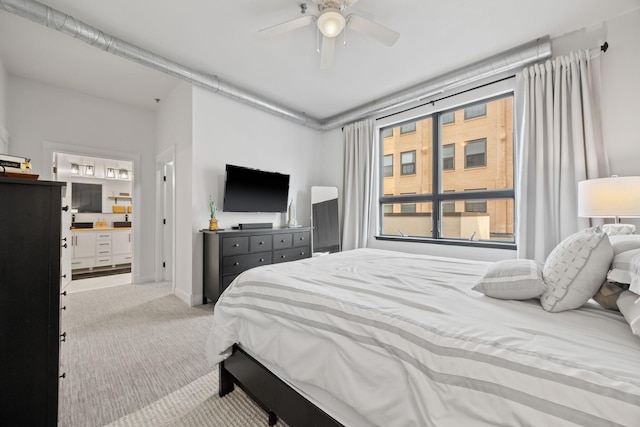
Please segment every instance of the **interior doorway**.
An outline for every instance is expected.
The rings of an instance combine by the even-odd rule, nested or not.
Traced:
[[[134,236],[133,221],[135,213],[133,201],[134,175],[134,165],[132,161],[60,152],[53,152],[52,179],[58,181],[63,181],[67,183],[62,205],[70,207],[63,216],[62,230],[68,250],[63,251],[62,261],[63,279],[62,287],[70,286],[68,290],[85,290],[132,282]]]

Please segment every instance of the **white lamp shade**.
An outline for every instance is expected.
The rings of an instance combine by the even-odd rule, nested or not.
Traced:
[[[341,13],[336,10],[332,9],[327,9],[319,16],[317,22],[317,26],[324,36],[331,38],[336,37],[344,29],[345,25],[345,20]]]
[[[583,217],[640,217],[640,176],[633,176],[629,177],[615,177],[587,180],[578,183],[578,216]]]

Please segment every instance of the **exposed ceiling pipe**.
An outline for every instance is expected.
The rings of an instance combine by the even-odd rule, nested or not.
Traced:
[[[307,116],[222,81],[218,77],[195,70],[105,33],[66,14],[34,0],[0,0],[0,9],[4,10],[66,34],[106,51],[176,77],[203,88],[223,95],[291,121],[318,130],[330,130],[375,114],[486,78],[512,70],[549,58],[551,54],[551,44],[548,37],[541,38],[433,79],[420,83],[402,91],[334,116],[322,121]]]

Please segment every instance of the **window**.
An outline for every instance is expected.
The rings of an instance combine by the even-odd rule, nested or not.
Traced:
[[[416,131],[416,124],[414,121],[413,123],[409,123],[405,124],[400,127],[400,134],[404,134],[411,133]]]
[[[441,116],[441,123],[444,125],[448,124],[455,123],[455,116],[454,112],[449,112],[447,113],[443,113]]]
[[[455,110],[444,113],[432,112],[414,121],[420,132],[400,138],[381,140],[380,176],[388,174],[389,161],[384,154],[400,156],[400,173],[382,180],[379,200],[381,220],[378,238],[401,239],[416,241],[442,241],[451,244],[514,248],[514,196],[513,95],[509,94],[484,100],[479,104],[462,105]],[[471,115],[486,115],[489,120],[449,122],[457,113],[459,118]],[[458,168],[455,159],[457,143],[460,150]],[[396,136],[403,125],[399,124],[393,127]]]
[[[394,136],[393,135],[393,128],[387,128],[382,131],[382,138],[386,138]]]
[[[401,153],[401,175],[412,175],[416,173],[416,150],[412,151],[406,152]]]
[[[464,112],[464,116],[465,120],[471,119],[479,117],[486,116],[486,105],[484,102],[483,104],[479,104],[475,105],[465,108]]]
[[[384,156],[384,161],[383,159],[384,165],[384,177],[392,177],[393,175],[393,154],[389,154]]]
[[[472,168],[486,166],[486,145],[487,141],[486,138],[476,140],[467,142],[465,146],[465,168]]]
[[[442,168],[444,171],[451,170],[455,170],[455,144],[447,144],[442,146]]]

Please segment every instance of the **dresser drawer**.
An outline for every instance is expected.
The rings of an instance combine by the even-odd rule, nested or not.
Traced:
[[[129,255],[126,254],[122,255],[113,255],[112,258],[113,264],[117,265],[118,264],[128,264],[132,263],[132,255]]]
[[[274,251],[273,256],[273,263],[277,263],[297,260],[307,258],[310,256],[309,247],[308,246],[304,247],[299,247],[295,248],[285,249]]]
[[[293,246],[295,247],[308,246],[310,245],[310,232],[306,231],[302,232],[297,232],[293,233]]]
[[[99,256],[95,258],[95,266],[101,266],[112,265],[112,260],[111,256]]]
[[[111,255],[111,241],[100,241],[100,240],[96,242],[96,256],[99,257]]]
[[[245,236],[238,237],[226,237],[222,239],[222,253],[225,255],[245,254],[249,252],[249,237]]]
[[[222,275],[236,274],[257,266],[271,264],[272,262],[272,253],[269,252],[265,253],[260,253],[223,257],[222,270]]]
[[[91,257],[92,258],[74,258],[71,263],[71,268],[74,269],[88,268],[93,266],[95,262],[95,258]]]
[[[273,248],[274,250],[287,248],[291,248],[293,241],[293,237],[292,233],[284,233],[278,234],[273,235]]]
[[[249,251],[252,252],[271,251],[273,246],[272,244],[273,240],[271,235],[259,235],[257,236],[251,236],[250,239]]]

